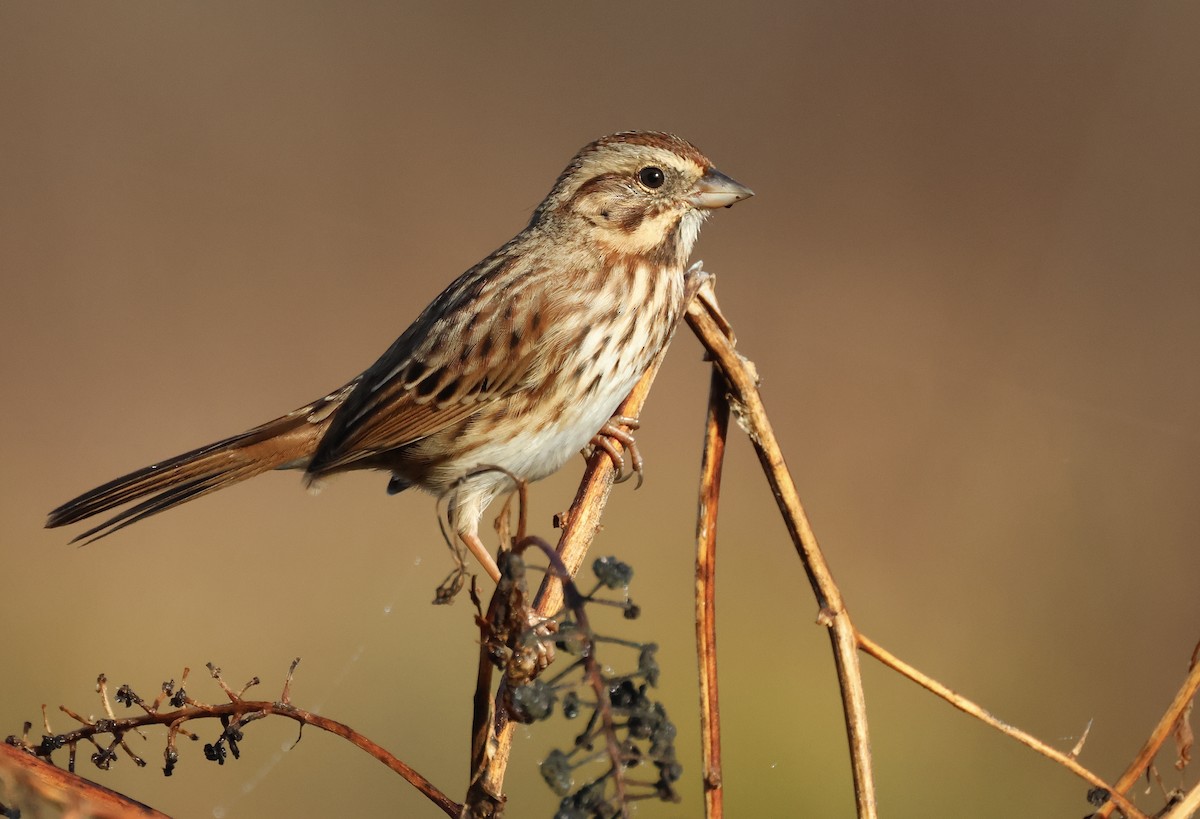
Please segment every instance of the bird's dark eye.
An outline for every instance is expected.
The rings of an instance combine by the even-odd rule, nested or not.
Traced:
[[[665,183],[665,175],[662,169],[654,166],[648,166],[638,171],[637,177],[641,184],[647,188],[652,189],[660,188]]]

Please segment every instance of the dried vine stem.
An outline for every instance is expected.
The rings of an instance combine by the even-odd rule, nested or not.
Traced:
[[[689,308],[687,319],[726,380],[730,401],[740,426],[746,431],[754,446],[820,605],[819,621],[830,628],[846,720],[855,786],[858,817],[876,817],[876,812],[863,688],[856,652],[860,649],[954,705],[1059,763],[1093,785],[1110,791],[1112,801],[1132,819],[1145,818],[1125,797],[1069,755],[1059,752],[1026,733],[1003,723],[977,705],[906,664],[860,634],[851,621],[804,512],[759,395],[754,366],[735,351],[727,323],[722,316],[710,286],[705,285]]]
[[[729,324],[723,320],[710,283],[706,283],[689,306],[686,318],[692,329],[709,352],[727,383],[731,403],[739,424],[749,435],[818,601],[820,622],[829,627],[848,733],[857,812],[860,819],[875,819],[877,815],[865,699],[857,652],[858,645],[856,632],[808,520],[759,395],[753,366],[738,354],[726,332]]]
[[[1129,819],[1146,819],[1145,815],[1125,797],[1093,772],[1078,763],[1073,753],[1063,753],[1024,731],[997,718],[985,709],[904,662],[861,633],[857,637],[862,650],[888,667],[939,697],[965,713],[974,717],[1024,745],[1058,763],[1094,786],[1109,791],[1110,799],[1106,806],[1119,807]]]
[[[64,707],[63,712],[80,722],[82,727],[58,736],[61,740],[55,747],[69,747],[73,766],[75,744],[84,741],[94,742],[96,734],[107,734],[118,738],[129,732],[151,725],[164,725],[171,729],[167,750],[172,750],[175,733],[189,734],[182,725],[197,719],[217,718],[228,724],[244,723],[272,715],[281,716],[340,736],[377,759],[406,780],[450,817],[458,817],[461,807],[435,787],[430,781],[378,744],[344,724],[296,707],[290,703],[290,687],[298,659],[291,666],[284,684],[280,700],[275,702],[246,700],[241,697],[251,685],[257,684],[257,678],[237,693],[222,680],[220,669],[209,664],[209,671],[230,701],[215,705],[206,704],[184,694],[182,706],[163,711],[159,710],[163,697],[149,704],[139,699],[130,699],[145,712],[133,717],[117,719],[111,717],[94,723]],[[107,699],[106,681],[102,674],[96,688],[102,697],[106,714],[113,712]],[[21,742],[22,753],[40,755],[41,748],[28,742],[27,738]],[[132,755],[127,746],[115,741],[114,746],[119,745]]]
[[[713,367],[704,439],[697,525],[696,586],[695,598],[703,778],[706,817],[717,819],[723,817],[723,783],[721,759],[715,608],[716,548],[717,518],[723,461],[730,411],[725,382],[718,369]]]
[[[1192,701],[1200,690],[1200,643],[1193,651],[1188,675],[1156,726],[1134,759],[1112,788],[1114,793],[1124,794],[1131,788],[1147,769],[1162,746],[1175,730],[1176,726],[1190,709]],[[1166,816],[1178,819],[1192,815],[1200,805],[1200,785],[1189,794],[1192,803],[1191,812],[1186,812],[1182,803]],[[1110,803],[1097,812],[1097,819],[1107,819],[1113,809]]]

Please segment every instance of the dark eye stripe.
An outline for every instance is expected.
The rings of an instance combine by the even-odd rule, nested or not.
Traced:
[[[624,175],[614,172],[609,172],[593,177],[582,184],[577,190],[574,195],[575,198],[579,198],[588,194],[595,190],[603,188],[611,180],[619,179]]]

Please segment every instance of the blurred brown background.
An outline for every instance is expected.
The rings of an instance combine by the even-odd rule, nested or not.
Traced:
[[[340,384],[370,363],[445,284],[519,229],[577,147],[611,130],[654,127],[684,134],[759,196],[709,222],[696,254],[719,276],[723,305],[764,378],[764,394],[819,535],[858,624],[892,651],[1064,750],[1095,720],[1082,762],[1114,779],[1175,691],[1200,631],[1200,510],[1200,6],[1090,1],[1053,4],[885,3],[440,5],[422,9],[372,3],[5,3],[0,6],[0,372],[5,388],[0,504],[5,622],[0,734],[18,731],[43,702],[98,712],[91,688],[99,671],[146,694],[190,664],[195,696],[221,699],[201,670],[211,659],[236,683],[257,673],[273,698],[290,659],[301,655],[294,700],[359,728],[458,797],[465,783],[475,649],[470,607],[432,608],[428,601],[449,565],[428,496],[386,497],[382,475],[349,475],[310,498],[294,474],[272,475],[185,507],[82,550],[65,545],[72,533],[40,529],[50,507],[115,475],[278,415]],[[745,440],[732,443],[723,515],[719,606],[728,804],[732,816],[852,815],[847,759],[829,651],[806,583]],[[616,491],[597,549],[631,559],[644,618],[615,632],[662,643],[662,697],[681,728],[685,803],[642,806],[639,815],[689,817],[700,811],[691,602],[694,499],[707,373],[695,341],[682,330],[642,420],[647,486]],[[880,800],[886,816],[1078,816],[1089,812],[1083,783],[866,661]],[[160,776],[161,731],[139,745],[152,770],[122,762],[98,780],[178,816],[435,815],[402,781],[342,741],[310,731],[294,752],[290,724],[252,725],[240,761],[218,768],[189,746],[173,779]],[[550,816],[554,804],[535,763],[577,724],[521,732],[509,787],[515,816]],[[532,493],[538,531],[569,501],[581,461]]]

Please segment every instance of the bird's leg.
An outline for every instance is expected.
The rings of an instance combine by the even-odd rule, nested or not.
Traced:
[[[624,482],[635,474],[639,477],[636,488],[641,486],[644,479],[644,462],[631,431],[639,428],[640,424],[638,419],[621,415],[614,415],[597,433],[591,440],[591,445],[606,452],[614,463],[618,473],[615,483]],[[616,448],[612,441],[618,441],[624,448],[629,457],[631,468],[627,473],[625,458]]]
[[[500,583],[501,573],[496,562],[477,534],[468,532],[462,532],[458,535],[495,583]],[[552,618],[539,616],[534,610],[530,609],[528,617],[529,625],[535,629],[540,636],[545,636],[557,630],[557,625]]]
[[[475,557],[494,582],[498,582],[501,576],[498,566],[487,548],[475,532],[460,532],[459,536],[469,550]]]
[[[557,623],[552,618],[540,616],[531,606],[526,608],[525,617],[528,627],[534,636],[532,650],[534,676],[549,665],[555,657],[553,636],[557,631]],[[472,530],[458,532],[459,537],[487,573],[498,586],[503,586],[502,575],[496,562],[476,531]],[[450,519],[453,526],[454,510],[450,514]]]

